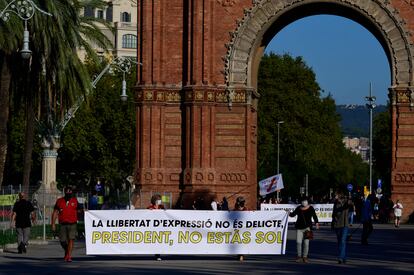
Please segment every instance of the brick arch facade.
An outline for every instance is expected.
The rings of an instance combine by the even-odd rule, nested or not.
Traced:
[[[225,69],[226,82],[229,87],[245,86],[250,87],[254,86],[256,77],[255,73],[258,69],[258,64],[255,60],[258,50],[267,45],[263,45],[267,31],[276,24],[278,30],[297,19],[316,14],[330,14],[342,16],[360,22],[378,38],[387,54],[391,69],[391,86],[410,86],[413,81],[413,58],[414,52],[409,31],[405,27],[406,22],[399,16],[399,12],[387,1],[366,1],[344,0],[331,1],[301,0],[294,1],[286,0],[275,1],[269,0],[257,0],[254,6],[245,10],[244,17],[239,23],[236,30],[232,34],[232,38],[228,46]],[[287,12],[295,20],[285,20]],[[259,50],[259,59],[262,54]],[[300,13],[295,10],[301,9]]]
[[[392,181],[394,198],[398,197],[407,204],[407,215],[414,207],[414,181],[412,176],[414,164],[414,133],[413,42],[410,31],[414,31],[414,1],[344,0],[321,1],[313,0],[181,0],[160,1],[138,0],[138,35],[139,39],[138,58],[143,65],[138,70],[136,92],[137,128],[137,162],[135,177],[139,187],[144,190],[172,192],[174,201],[188,208],[195,197],[204,196],[208,202],[210,195],[230,197],[230,205],[239,194],[245,196],[251,208],[255,208],[256,196],[256,142],[257,128],[256,105],[257,101],[256,90],[257,72],[261,55],[269,39],[280,29],[299,18],[314,14],[333,14],[347,17],[358,22],[369,29],[378,39],[387,54],[391,69],[392,86],[389,91],[393,112],[393,141]]]

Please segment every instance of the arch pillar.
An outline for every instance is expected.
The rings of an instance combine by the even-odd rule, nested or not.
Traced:
[[[256,208],[256,172],[255,167],[257,146],[256,141],[257,130],[256,123],[256,109],[252,104],[252,94],[250,90],[240,89],[228,92],[224,86],[187,86],[182,90],[185,96],[183,104],[185,132],[185,156],[183,186],[183,198],[185,202],[192,202],[197,196],[202,195],[208,199],[215,194],[219,198],[231,196],[230,202],[234,201],[236,196],[243,195],[252,209]]]
[[[392,193],[392,199],[394,202],[398,199],[401,201],[406,209],[403,213],[403,221],[407,221],[410,214],[410,210],[414,205],[414,119],[414,89],[413,85],[408,87],[396,87],[390,88],[390,97],[392,105],[392,167],[391,171]]]
[[[254,94],[248,89],[240,89],[229,92],[224,86],[187,86],[182,89],[168,87],[142,85],[137,87],[136,97],[137,145],[136,151],[137,159],[135,174],[135,180],[143,194],[149,194],[153,192],[172,192],[174,202],[181,200],[182,207],[189,208],[197,195],[209,198],[215,193],[220,200],[223,196],[233,195],[230,203],[234,200],[237,194],[245,196],[250,207],[255,210],[256,196],[256,172],[255,168],[257,145],[256,145],[257,127],[256,108],[253,103]],[[141,198],[136,204],[141,205],[149,201],[149,196]]]
[[[182,170],[181,162],[182,158],[182,117],[180,104],[181,98],[180,88],[173,86],[145,85],[136,86],[135,98],[136,102],[136,163],[134,181],[136,187],[140,190],[141,196],[135,203],[135,205],[147,205],[150,201],[151,194],[156,193],[171,192],[173,198],[178,198],[180,191],[180,185]]]

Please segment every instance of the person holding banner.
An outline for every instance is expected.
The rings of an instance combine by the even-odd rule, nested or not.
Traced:
[[[220,202],[221,206],[221,210],[228,211],[229,209],[228,202],[226,197],[223,197],[223,199],[221,203]]]
[[[217,202],[217,195],[213,195],[213,196],[211,200],[210,207],[211,205],[211,210],[215,211],[220,210],[221,210],[221,206],[219,202]]]
[[[308,204],[308,199],[305,197],[301,199],[301,205],[297,207],[294,211],[289,214],[290,217],[298,216],[295,225],[296,231],[297,255],[296,262],[302,262],[307,263],[309,262],[308,258],[309,248],[309,238],[305,237],[306,232],[311,232],[312,228],[312,217],[317,229],[319,229],[319,222],[314,207]]]
[[[149,209],[165,209],[163,205],[162,204],[162,199],[160,195],[158,194],[156,194],[151,197],[151,204],[146,208]]]
[[[248,209],[245,205],[245,201],[244,197],[240,196],[236,199],[234,211],[248,211]],[[238,255],[238,258],[240,262],[243,262],[244,260],[244,255]]]
[[[72,258],[71,258],[74,242],[76,235],[77,229],[78,211],[80,210],[80,206],[77,201],[76,197],[73,197],[72,188],[67,186],[64,190],[64,197],[59,198],[56,202],[54,208],[52,215],[51,223],[52,231],[56,231],[56,220],[58,219],[60,226],[59,237],[61,245],[65,252],[64,261],[68,262],[72,262]]]
[[[237,211],[248,211],[247,207],[245,205],[245,201],[244,197],[241,196],[237,198],[236,201],[234,210]]]
[[[149,209],[154,210],[158,210],[165,209],[163,205],[162,204],[162,199],[160,195],[158,194],[156,194],[151,197],[151,204],[146,208]],[[160,254],[156,254],[155,257],[155,258],[157,261],[161,261],[162,259]]]

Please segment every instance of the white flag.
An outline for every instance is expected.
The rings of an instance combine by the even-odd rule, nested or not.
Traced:
[[[264,196],[268,194],[284,188],[282,176],[282,174],[278,174],[260,181],[259,183],[260,193],[261,196]]]

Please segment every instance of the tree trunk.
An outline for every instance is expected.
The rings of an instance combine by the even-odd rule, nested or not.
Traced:
[[[34,112],[34,97],[29,94],[33,92],[29,87],[29,83],[28,78],[30,78],[30,73],[27,79],[26,77],[25,91],[26,95],[26,122],[25,139],[25,143],[23,165],[23,181],[22,183],[23,187],[23,191],[29,194],[30,181],[30,177],[32,165],[32,156],[34,140],[35,117]]]
[[[5,166],[5,160],[6,162],[8,140],[7,137],[7,126],[9,118],[9,91],[11,79],[10,70],[4,54],[0,54],[0,73],[1,71],[0,80],[0,190],[2,185]]]

